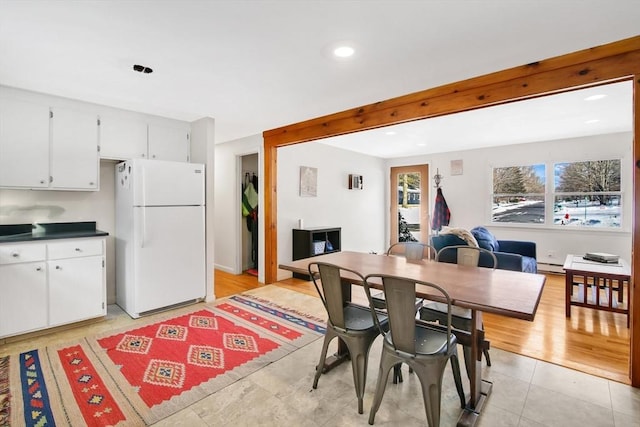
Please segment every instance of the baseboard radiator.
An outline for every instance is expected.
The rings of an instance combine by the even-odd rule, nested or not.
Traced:
[[[538,262],[537,266],[538,272],[543,273],[555,273],[562,274],[564,273],[563,266],[559,264],[542,263]]]

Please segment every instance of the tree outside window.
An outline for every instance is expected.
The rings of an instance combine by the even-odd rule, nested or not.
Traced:
[[[600,160],[583,162],[559,163],[554,165],[554,225],[617,228],[621,228],[621,213],[622,207],[620,170],[621,160]]]
[[[493,189],[492,222],[513,223],[522,223],[545,224],[545,164],[493,168]]]

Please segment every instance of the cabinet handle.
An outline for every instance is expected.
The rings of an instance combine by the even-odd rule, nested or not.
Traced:
[[[58,265],[56,265],[55,269],[57,270],[61,270],[61,267]]]
[[[41,267],[37,267],[36,270],[36,271],[40,271],[43,269]]]
[[[75,248],[76,253],[77,252],[81,252],[81,249],[79,248]]]
[[[14,253],[11,254],[12,257],[17,258],[19,257],[19,253],[14,252]]]
[[[40,180],[40,184],[45,184],[45,180]]]
[[[156,156],[157,155],[152,155],[152,159],[153,157],[155,160]]]
[[[91,186],[94,186],[94,182],[89,182],[90,187]]]

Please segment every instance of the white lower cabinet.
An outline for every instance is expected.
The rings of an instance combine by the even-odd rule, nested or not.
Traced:
[[[39,243],[0,244],[0,324],[0,337],[4,337],[102,316],[106,315],[105,238],[88,238],[50,241]]]
[[[8,336],[40,329],[47,327],[47,289],[46,262],[30,262],[0,265],[0,336]]]

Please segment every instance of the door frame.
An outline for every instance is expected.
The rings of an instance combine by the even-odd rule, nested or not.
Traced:
[[[420,233],[420,242],[425,243],[429,243],[429,205],[429,166],[425,164],[402,166],[394,166],[390,167],[390,220],[389,247],[398,241],[398,219],[397,210],[398,203],[397,199],[398,195],[397,190],[398,183],[397,178],[398,174],[403,174],[417,172],[421,174],[421,188],[420,196],[421,200],[420,207],[420,222],[421,226]]]
[[[508,69],[413,93],[274,129],[263,132],[264,144],[264,178],[265,200],[263,212],[265,219],[265,283],[274,283],[277,279],[278,264],[277,253],[277,148],[364,130],[368,130],[405,122],[441,116],[496,105],[620,81],[633,81],[633,163],[633,182],[632,283],[640,283],[640,209],[635,208],[640,198],[640,35],[629,38]],[[640,359],[640,289],[637,293],[632,285],[630,300],[632,313],[630,339],[630,381],[632,386],[640,388],[640,365],[631,362]]]

